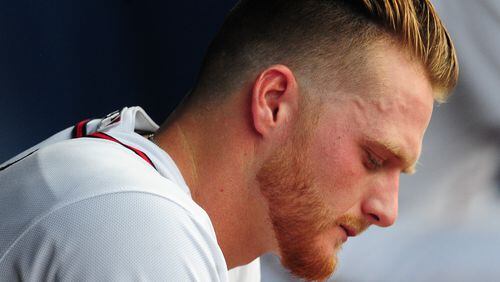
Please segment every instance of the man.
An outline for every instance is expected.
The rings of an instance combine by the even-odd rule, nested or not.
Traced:
[[[337,251],[348,236],[356,236],[370,225],[389,226],[396,220],[399,173],[412,172],[419,155],[423,136],[430,119],[434,100],[443,101],[456,82],[458,67],[451,41],[429,1],[321,1],[248,0],[240,2],[231,12],[208,52],[197,83],[189,97],[159,129],[140,108],[126,108],[103,119],[84,121],[59,133],[1,166],[0,280],[116,280],[227,281],[227,270],[247,264],[266,252],[275,252],[294,275],[310,280],[327,279],[335,269]]]

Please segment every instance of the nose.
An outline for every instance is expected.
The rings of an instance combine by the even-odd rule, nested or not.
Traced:
[[[386,179],[385,183],[381,183],[374,185],[367,197],[362,204],[362,212],[369,223],[382,227],[387,227],[393,225],[397,217],[398,211],[398,201],[399,179],[399,174],[397,175]]]

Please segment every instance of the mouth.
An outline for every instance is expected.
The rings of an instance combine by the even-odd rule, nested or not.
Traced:
[[[343,225],[341,224],[340,226],[345,232],[348,237],[353,237],[357,235],[357,233],[355,229],[349,226],[345,225]]]

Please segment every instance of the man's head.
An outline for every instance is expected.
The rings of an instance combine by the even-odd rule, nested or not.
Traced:
[[[274,250],[281,256],[283,264],[298,276],[309,279],[325,279],[335,270],[335,253],[348,236],[354,236],[373,224],[384,227],[392,225],[396,218],[399,173],[412,171],[420,152],[423,136],[430,120],[434,100],[443,101],[456,83],[458,72],[455,52],[451,41],[429,1],[405,0],[243,0],[231,12],[208,52],[196,86],[187,104],[194,107],[217,111],[239,94],[241,115],[248,119],[244,126],[249,126],[255,154],[252,160],[258,164],[254,176],[268,205],[269,217],[277,244]]]
[[[313,280],[324,279],[333,273],[336,265],[335,254],[347,236],[355,236],[372,224],[384,227],[392,225],[397,217],[399,176],[401,172],[411,173],[419,155],[424,132],[430,120],[433,106],[433,91],[422,67],[410,58],[396,45],[389,44],[372,52],[376,59],[368,61],[366,68],[376,71],[374,76],[369,77],[355,89],[346,93],[340,92],[324,106],[320,114],[311,112],[299,113],[284,141],[265,160],[257,175],[261,190],[269,202],[269,215],[274,228],[282,263],[298,276]],[[275,116],[276,123],[267,122],[255,117],[265,137],[280,139],[287,125],[279,125],[281,120],[292,120],[291,100],[293,85],[288,84],[287,89],[282,92],[280,105]],[[269,102],[267,107],[272,107],[273,102]]]
[[[295,1],[283,0],[241,0],[227,17],[221,29],[212,43],[205,58],[196,87],[202,95],[201,99],[206,103],[216,103],[253,81],[264,68],[276,64],[283,64],[292,69],[302,89],[321,89],[326,86],[335,87],[355,87],[363,79],[364,67],[374,43],[382,41],[395,41],[416,60],[422,63],[434,90],[436,100],[443,101],[454,86],[458,75],[458,66],[452,42],[429,0],[299,0]],[[312,93],[307,99],[322,99],[319,94]]]

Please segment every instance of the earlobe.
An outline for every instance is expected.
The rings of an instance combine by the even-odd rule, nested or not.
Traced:
[[[277,65],[268,68],[259,75],[255,81],[252,90],[252,110],[253,124],[256,130],[260,135],[265,137],[278,128],[285,126],[287,121],[291,120],[297,109],[298,91],[298,87],[294,76],[291,70],[285,66],[281,65]]]

